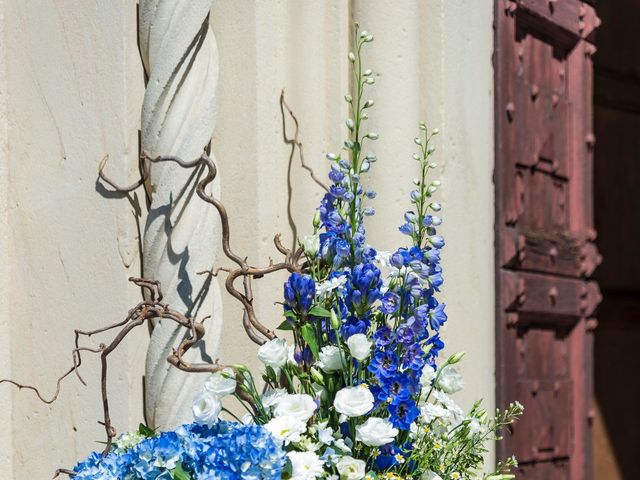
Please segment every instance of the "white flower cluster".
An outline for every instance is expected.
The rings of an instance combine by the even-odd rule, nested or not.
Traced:
[[[222,409],[221,398],[234,393],[236,388],[235,372],[230,368],[225,368],[220,372],[216,372],[209,376],[199,394],[195,397],[192,408],[193,416],[196,423],[211,426],[218,421]]]
[[[350,441],[346,442],[324,421],[314,423],[313,418],[318,408],[321,391],[319,387],[317,398],[309,394],[289,394],[283,389],[269,389],[261,395],[261,402],[272,418],[264,426],[289,449],[288,455],[292,469],[291,480],[309,480],[326,477],[325,462],[336,467],[341,479],[360,480],[366,477],[366,465],[364,461],[351,456],[353,446]],[[425,394],[420,405],[420,415],[412,429],[412,438],[417,439],[428,435],[438,441],[463,422],[469,425],[472,432],[479,432],[481,427],[477,420],[465,416],[462,410],[448,395],[462,389],[464,385],[462,377],[452,365],[447,364],[438,372],[428,365],[424,368],[420,380]],[[366,384],[350,387],[345,387],[336,392],[332,407],[343,422],[369,414],[374,406],[374,397]],[[386,417],[371,416],[356,426],[356,441],[370,447],[379,447],[389,444],[395,440],[399,432]],[[259,348],[258,357],[264,365],[273,368],[283,368],[291,359],[291,347],[282,339],[273,339]],[[326,346],[321,349],[316,366],[326,372],[335,372],[346,368],[345,353],[335,346]],[[349,337],[347,344],[351,357],[364,361],[371,353],[371,341],[363,333]],[[218,393],[231,392],[236,385],[229,383],[224,390],[222,378],[213,376],[207,384]],[[432,480],[438,480],[438,474],[433,473]]]

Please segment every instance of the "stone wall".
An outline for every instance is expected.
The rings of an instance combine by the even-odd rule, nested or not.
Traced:
[[[270,239],[279,231],[291,243],[291,223],[300,235],[307,233],[320,192],[296,158],[289,164],[290,147],[284,143],[279,98],[282,87],[299,120],[306,161],[322,174],[328,167],[324,154],[338,149],[344,136],[345,102],[341,99],[349,84],[346,56],[353,19],[377,36],[368,54],[370,66],[381,74],[371,96],[377,101],[369,124],[381,136],[374,149],[379,158],[369,178],[379,194],[374,204],[378,213],[369,223],[370,242],[389,250],[402,240],[397,228],[408,205],[407,196],[416,167],[411,156],[419,119],[442,131],[436,142],[447,245],[444,257],[449,323],[446,333],[451,350],[466,350],[470,356],[463,368],[469,389],[462,396],[466,404],[480,395],[493,405],[494,376],[493,319],[493,72],[491,67],[493,2],[432,0],[272,1],[243,2],[218,0],[211,13],[220,53],[219,112],[213,143],[222,181],[222,198],[231,213],[234,248],[261,264],[276,255]],[[6,261],[0,263],[0,373],[53,390],[56,376],[69,364],[73,327],[89,328],[119,319],[140,295],[125,279],[139,273],[137,226],[130,201],[105,194],[95,183],[100,158],[110,153],[110,175],[123,180],[134,180],[140,108],[144,81],[137,48],[135,3],[124,1],[27,2],[3,0],[0,85],[0,243]],[[57,466],[70,466],[76,458],[96,448],[102,438],[96,360],[86,362],[87,389],[69,378],[56,405],[43,406],[29,392],[0,387],[0,467],[17,478],[46,478]],[[119,429],[134,428],[142,417],[142,373],[147,334],[141,329],[114,359],[110,381],[113,394],[113,416]],[[225,299],[223,340],[217,356],[227,361],[254,362],[254,346],[242,335],[239,306]],[[255,283],[259,313],[271,324],[279,323],[280,311],[273,303],[281,294],[280,282]],[[144,209],[143,192],[136,197]]]

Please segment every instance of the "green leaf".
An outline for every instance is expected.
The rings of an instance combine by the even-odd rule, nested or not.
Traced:
[[[287,460],[284,468],[282,474],[282,478],[283,480],[287,480],[291,478],[292,476],[292,464],[289,458],[287,456]]]
[[[148,438],[154,437],[155,436],[155,432],[149,427],[142,423],[140,423],[139,426],[138,431],[137,433],[144,436]]]
[[[323,307],[315,306],[309,310],[308,314],[311,315],[321,317],[327,317],[327,318],[331,316],[331,312]]]
[[[297,317],[296,313],[292,310],[288,310],[284,312],[284,316],[291,319],[296,320],[297,318]]]
[[[192,480],[192,478],[189,473],[188,473],[184,470],[182,465],[179,461],[176,466],[171,472],[172,476],[174,480]]]
[[[289,321],[285,320],[277,327],[278,330],[289,331],[293,329],[291,324]]]
[[[303,338],[311,350],[315,358],[318,358],[319,350],[317,341],[313,327],[309,324],[305,324],[301,326],[300,332]]]

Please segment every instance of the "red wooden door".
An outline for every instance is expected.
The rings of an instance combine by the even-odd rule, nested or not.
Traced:
[[[597,284],[589,279],[600,259],[594,245],[592,198],[592,152],[595,140],[592,131],[592,77],[593,33],[599,22],[592,5],[578,0],[497,0],[495,56],[496,82],[496,182],[497,383],[497,399],[500,407],[518,398],[525,407],[524,418],[514,427],[514,435],[499,444],[500,455],[515,454],[520,462],[519,479],[586,480],[590,479],[590,429],[592,386],[592,333],[596,323],[592,316],[600,297]]]

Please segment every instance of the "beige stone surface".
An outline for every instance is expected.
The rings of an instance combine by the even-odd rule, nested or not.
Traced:
[[[1,352],[0,375],[39,385],[48,397],[54,390],[56,377],[70,367],[74,327],[89,329],[119,320],[138,299],[140,293],[127,283],[127,276],[139,273],[136,227],[129,201],[102,196],[96,187],[97,167],[104,154],[111,154],[110,174],[123,181],[134,179],[143,78],[136,42],[136,5],[129,1],[3,2],[2,77],[4,135],[2,144],[0,204],[2,237],[0,332]],[[0,468],[7,479],[49,479],[57,467],[73,465],[74,459],[100,447],[104,432],[96,422],[101,414],[98,376],[99,360],[86,358],[84,373],[87,389],[72,377],[64,385],[58,402],[50,406],[43,405],[29,392],[0,386],[3,406],[9,401],[10,409],[0,409],[0,432],[11,431],[10,437],[0,437]],[[119,428],[134,428],[141,419],[141,379],[147,336],[143,330],[131,338],[113,360],[111,381],[113,416]]]
[[[345,104],[341,99],[349,84],[346,58],[351,22],[356,18],[377,37],[368,54],[371,66],[381,74],[371,96],[377,101],[369,123],[381,136],[373,149],[379,157],[370,179],[379,196],[372,202],[378,213],[368,224],[371,243],[390,250],[402,240],[397,228],[408,205],[407,196],[415,171],[412,142],[420,118],[442,131],[437,143],[446,246],[444,262],[450,322],[445,332],[451,350],[467,350],[468,359],[463,368],[468,387],[462,397],[465,404],[480,395],[492,406],[494,385],[493,308],[493,142],[492,1],[407,0],[245,1],[217,0],[211,13],[220,55],[218,119],[213,143],[220,170],[222,198],[232,213],[232,246],[258,264],[278,255],[272,244],[273,233],[281,232],[290,243],[292,222],[300,235],[310,232],[310,219],[321,193],[295,158],[289,165],[290,147],[283,142],[279,97],[282,87],[299,118],[306,159],[319,173],[327,172],[326,152],[338,150],[344,135]],[[103,155],[110,152],[112,175],[132,180],[143,82],[136,42],[134,2],[23,2],[3,0],[4,48],[0,84],[0,248],[8,262],[0,262],[0,347],[10,344],[10,355],[0,348],[1,371],[53,389],[54,375],[68,364],[69,330],[76,325],[93,326],[118,318],[139,296],[126,282],[126,276],[139,271],[135,224],[128,201],[102,198],[95,190],[96,166]],[[86,389],[71,379],[56,406],[43,407],[27,392],[0,390],[0,466],[14,472],[14,478],[46,478],[56,466],[67,465],[97,446],[102,434],[95,422],[100,412],[95,379]],[[148,335],[141,331],[118,358],[122,368],[113,377],[114,413],[118,426],[133,427],[142,414],[141,375]],[[225,361],[254,363],[254,345],[242,335],[240,308],[225,298],[223,334],[219,354]],[[281,283],[273,279],[256,281],[257,307],[265,322],[275,326],[281,320],[281,308],[273,303],[281,297]],[[96,372],[96,362],[88,362],[88,372]]]

